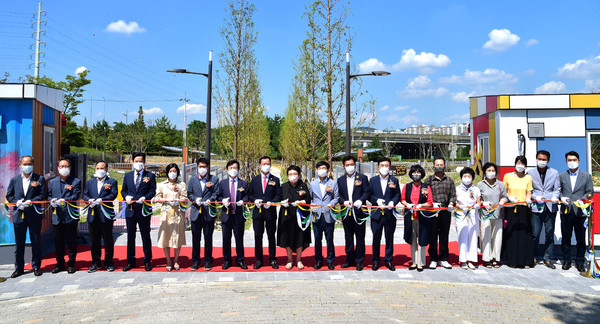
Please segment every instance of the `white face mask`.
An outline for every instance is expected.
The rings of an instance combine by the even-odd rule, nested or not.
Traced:
[[[169,179],[173,180],[177,178],[177,172],[169,172],[168,175]]]
[[[22,165],[21,168],[22,172],[26,174],[28,174],[32,172],[33,170],[33,165]]]
[[[317,175],[320,177],[326,177],[327,173],[327,170],[325,169],[318,169],[317,171]]]
[[[523,165],[519,165],[521,164],[515,166],[515,170],[519,172],[524,172],[525,170],[525,166]]]
[[[133,166],[135,170],[139,172],[140,171],[144,168],[144,163],[142,162],[136,162],[132,164],[134,165]]]
[[[203,177],[204,176],[208,173],[208,169],[206,168],[198,168],[198,174]]]
[[[486,178],[489,179],[494,179],[496,175],[496,173],[494,172],[487,172],[486,174]]]
[[[567,164],[569,169],[577,169],[579,166],[579,162],[573,161],[572,162],[568,162]]]
[[[70,172],[70,168],[59,168],[59,174],[64,177],[65,177],[69,176]]]
[[[99,170],[96,170],[95,176],[100,179],[105,177],[107,173],[107,171],[102,169],[97,169]]]
[[[238,174],[238,170],[236,169],[231,169],[227,171],[229,176],[233,178],[235,178]]]
[[[346,172],[348,175],[352,175],[355,171],[355,167],[354,165],[350,165],[345,167]]]
[[[540,168],[544,168],[546,167],[548,162],[546,161],[541,160],[537,160],[537,166]]]
[[[295,183],[298,179],[298,175],[292,175],[288,176],[289,181]]]
[[[270,172],[271,166],[267,164],[263,165],[262,164],[261,169],[262,173],[266,173]]]
[[[462,179],[462,183],[466,186],[467,186],[471,185],[472,181],[472,178],[468,177],[463,177]]]
[[[390,169],[386,167],[382,167],[379,169],[379,173],[384,176],[387,176],[388,175],[390,170],[388,170]]]

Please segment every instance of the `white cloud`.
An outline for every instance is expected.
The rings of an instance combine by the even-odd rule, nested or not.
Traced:
[[[123,20],[119,20],[115,22],[111,22],[107,27],[106,30],[109,32],[121,33],[125,34],[130,35],[133,33],[141,33],[146,31],[146,29],[142,27],[140,27],[138,23],[134,21],[127,23]]]
[[[398,106],[394,108],[394,111],[404,111],[410,109],[410,106]]]
[[[471,97],[476,93],[474,92],[468,92],[470,93],[464,92],[457,92],[459,93],[454,93],[451,95],[451,99],[456,102],[463,103],[465,103],[469,101],[469,97]]]
[[[527,70],[526,70],[522,73],[525,75],[533,75],[537,72],[533,69],[529,69]]]
[[[550,81],[536,88],[535,91],[536,94],[556,93],[565,92],[566,90],[566,86],[563,82],[557,81]]]
[[[143,109],[144,114],[147,115],[156,115],[163,114],[163,110],[161,108],[157,107],[152,107],[154,108],[147,109]]]
[[[103,114],[104,113],[101,112],[97,113],[97,117],[101,117]]]
[[[530,46],[538,44],[540,42],[536,39],[531,39],[527,41],[526,46]]]
[[[187,114],[190,115],[198,114],[202,114],[206,113],[206,106],[202,104],[187,104]],[[185,109],[186,109],[183,104],[182,106],[178,107],[176,111],[179,114],[183,114]]]
[[[600,77],[600,55],[593,58],[577,60],[575,63],[566,63],[563,67],[559,67],[557,75],[563,77],[577,79],[592,79]]]
[[[488,35],[490,40],[487,41],[483,46],[483,48],[492,50],[497,51],[504,51],[513,46],[517,44],[520,39],[520,37],[515,34],[512,34],[510,30],[506,29],[493,29]]]
[[[381,106],[380,111],[385,111],[389,110],[390,106],[388,105],[386,105],[382,107]]]
[[[418,111],[418,109],[413,109],[412,111],[411,109],[411,114],[416,114]]]
[[[412,49],[403,50],[402,55],[399,61],[391,65],[388,65],[375,58],[370,58],[367,60],[358,64],[358,68],[361,73],[366,73],[377,70],[394,71],[400,71],[410,69],[418,69],[424,73],[432,73],[434,68],[444,67],[450,64],[451,61],[448,56],[441,54],[437,54],[426,52],[420,52],[418,55],[415,50],[411,48]]]
[[[501,70],[490,68],[483,71],[472,71],[466,68],[464,75],[460,76],[454,75],[450,77],[444,77],[439,79],[439,82],[449,84],[471,84],[494,83],[498,83],[507,84],[514,83],[518,82],[518,77]]]
[[[441,87],[437,88],[432,87],[432,82],[430,78],[424,75],[422,75],[415,78],[411,79],[405,89],[399,92],[400,96],[408,98],[416,98],[428,96],[440,97],[446,95],[449,91],[445,88]]]
[[[445,117],[444,116],[444,120],[449,121],[462,121],[469,120],[470,118],[470,114],[468,113],[466,113],[461,115],[457,114]]]
[[[431,84],[431,79],[425,75],[421,75],[413,79],[409,83],[407,87],[410,88],[425,88],[430,86]]]
[[[414,115],[406,115],[392,114],[386,117],[386,121],[394,123],[402,123],[402,125],[410,125],[415,123],[419,121],[419,117]]]
[[[371,58],[367,60],[358,64],[358,70],[362,73],[368,73],[372,71],[385,70],[386,70],[390,69],[386,67],[384,63],[375,58]]]
[[[75,75],[78,75],[83,72],[87,70],[88,69],[84,66],[82,66],[78,67],[75,71]]]

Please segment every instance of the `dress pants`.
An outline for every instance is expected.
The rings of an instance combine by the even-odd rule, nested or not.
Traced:
[[[503,218],[488,218],[490,219],[480,221],[481,244],[482,256],[482,260],[485,262],[489,262],[493,260],[500,261],[501,253],[502,242],[503,228]]]
[[[549,261],[553,258],[554,242],[554,230],[556,213],[550,212],[546,205],[541,213],[536,213],[532,212],[532,228],[534,255],[538,260]],[[540,252],[539,244],[539,240],[541,233],[542,225],[544,225],[545,231],[545,243],[544,250]]]
[[[422,246],[418,244],[419,238],[419,219],[413,219],[412,222],[412,231],[411,252],[411,256],[413,265],[420,266],[425,266],[426,258],[426,246]]]
[[[360,225],[356,223],[353,215],[348,215],[343,221],[343,225],[345,237],[345,243],[346,263],[352,264],[353,263],[363,263],[365,256],[365,236],[366,226],[364,222]],[[354,241],[354,237],[356,237],[356,246],[355,248]],[[356,217],[365,217],[361,213],[361,215]],[[352,210],[353,213],[356,210]]]
[[[107,219],[105,223],[101,223],[100,217],[95,217],[93,221],[88,224],[91,243],[91,249],[92,263],[102,268],[101,255],[102,257],[101,246],[102,240],[104,240],[105,255],[104,262],[104,266],[113,266],[114,247],[113,230],[113,221]]]
[[[563,255],[563,263],[571,263],[572,259],[571,254],[571,240],[573,231],[574,231],[576,240],[576,254],[575,261],[577,265],[584,265],[584,258],[586,249],[585,226],[584,228],[585,217],[576,216],[573,210],[575,208],[569,208],[571,209],[566,215],[561,212],[562,251]]]
[[[335,257],[334,234],[335,222],[329,223],[325,220],[325,218],[322,214],[317,221],[313,223],[313,229],[315,240],[315,261],[319,262],[323,262],[322,246],[322,242],[323,234],[325,234],[325,238],[326,242],[327,250],[326,262],[330,263],[334,262]]]
[[[213,262],[213,257],[212,253],[213,247],[213,238],[215,218],[210,218],[212,220],[206,221],[203,215],[199,215],[196,221],[191,221],[192,239],[192,260],[194,264],[199,264],[201,261],[200,253],[202,232],[204,232],[204,239],[205,247],[204,252],[205,260],[205,264],[209,264]]]
[[[243,239],[245,227],[245,220],[241,217],[230,215],[227,221],[222,223],[223,249],[224,261],[231,262],[232,258],[231,244],[232,232],[235,239],[236,251],[236,263],[244,262],[245,253],[244,252],[244,244]]]
[[[32,252],[32,269],[40,269],[42,256],[41,249],[41,218],[32,220],[31,218],[26,216],[20,223],[14,223],[15,245],[15,270],[24,270],[24,254],[26,242],[27,229],[29,229]]]
[[[372,255],[373,263],[380,263],[380,249],[382,233],[385,231],[385,236],[386,244],[384,262],[392,262],[394,245],[394,234],[396,227],[396,219],[393,215],[391,210],[387,211],[377,220],[371,219],[371,229],[373,234]]]
[[[478,262],[477,253],[479,223],[479,216],[477,210],[471,209],[464,218],[457,219],[456,226],[458,234],[459,254],[459,262],[463,263],[468,261],[473,262]]]
[[[77,236],[78,222],[72,222],[66,224],[62,222],[56,225],[53,225],[54,233],[54,239],[56,254],[56,258],[57,266],[64,266],[65,260],[65,242],[67,243],[68,257],[69,257],[68,264],[69,267],[74,267],[76,259],[77,247]]]
[[[133,217],[126,218],[127,234],[127,262],[135,265],[136,260],[135,256],[136,242],[136,225],[139,226],[140,233],[142,240],[144,255],[144,263],[150,263],[152,259],[152,244],[150,234],[150,227],[151,215],[147,217],[137,213],[132,216]]]
[[[268,239],[269,251],[269,262],[276,261],[276,235],[277,219],[268,220],[258,219],[253,219],[253,225],[255,244],[255,256],[257,261],[264,262],[263,247],[263,235],[266,229]]]
[[[431,261],[448,261],[449,252],[448,245],[448,238],[450,229],[451,221],[451,213],[447,210],[441,210],[436,217],[431,218],[432,222],[432,231],[431,240],[429,246],[428,251]],[[438,251],[438,241],[439,243],[439,254]]]

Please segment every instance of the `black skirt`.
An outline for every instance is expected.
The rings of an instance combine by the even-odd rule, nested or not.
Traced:
[[[534,266],[534,259],[532,235],[532,230],[531,213],[528,206],[518,206],[505,207],[506,228],[504,231],[504,247],[502,251],[502,262],[510,266],[520,267],[527,266]]]
[[[311,243],[311,226],[309,225],[304,231],[298,226],[296,212],[297,207],[290,206],[286,208],[282,207],[279,214],[277,233],[277,246],[284,248],[290,248],[293,250],[300,248],[306,249]],[[304,213],[308,215],[309,211]],[[287,209],[287,216],[285,212]]]

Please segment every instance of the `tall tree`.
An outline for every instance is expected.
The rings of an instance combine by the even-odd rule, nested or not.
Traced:
[[[151,126],[153,122],[149,121],[147,126],[144,117],[143,107],[139,105],[138,116],[134,122],[130,125],[128,125],[126,136],[126,140],[128,141],[130,149],[133,151],[142,152],[146,152],[153,136]]]

